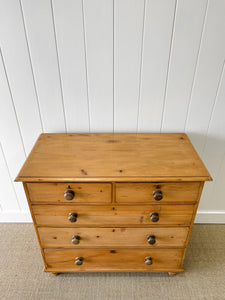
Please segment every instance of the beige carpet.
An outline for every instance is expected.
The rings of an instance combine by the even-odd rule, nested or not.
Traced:
[[[31,224],[0,224],[0,300],[11,299],[30,299],[53,300],[51,299],[101,300],[116,299],[114,300],[153,299],[162,300],[166,299],[181,300],[192,299],[221,300],[225,299],[225,225],[195,225],[193,230],[184,265],[185,272],[170,278],[166,273],[82,273],[62,274],[56,277],[48,273],[44,273],[42,259],[33,227]]]

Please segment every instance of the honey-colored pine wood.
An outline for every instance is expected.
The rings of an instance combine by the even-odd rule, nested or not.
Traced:
[[[151,181],[155,179],[162,181],[166,179],[171,181],[179,179],[197,181],[201,180],[203,181],[212,179],[192,145],[186,134],[180,133],[165,133],[156,134],[140,133],[136,134],[130,133],[81,133],[79,134],[41,134],[33,149],[16,179],[18,181],[60,181],[64,180],[77,181],[92,180],[103,181],[108,180],[113,181],[113,177],[117,181],[123,180],[123,176],[130,180],[141,181],[145,178]]]
[[[44,248],[74,248],[72,249],[82,248],[123,247],[128,247],[166,248],[183,248],[185,247],[189,229],[188,227],[175,227],[167,228],[163,227],[157,228],[153,227],[149,228],[128,228],[124,227],[108,228],[57,228],[39,227],[38,230],[40,237],[41,243]],[[148,242],[148,235],[155,235],[155,244],[149,244]],[[79,244],[72,244],[72,236],[79,236],[80,240]]]
[[[170,226],[179,225],[183,225],[190,226],[193,213],[194,205],[159,205],[140,206],[94,206],[90,207],[88,206],[68,205],[64,206],[54,205],[33,205],[32,208],[38,226],[67,227],[91,227],[96,226],[105,227],[124,226],[128,227],[148,225],[155,226],[166,225]],[[68,219],[69,213],[77,213],[77,222],[71,223]],[[152,222],[150,216],[152,212],[157,212],[159,214],[159,218],[158,222]]]
[[[121,204],[132,203],[145,203],[152,204],[157,202],[161,204],[168,203],[174,204],[183,203],[196,203],[200,184],[199,182],[172,183],[162,183],[116,183],[116,202]],[[163,197],[160,201],[156,201],[153,196],[153,192],[157,190],[162,191]]]
[[[71,269],[75,271],[89,271],[89,269],[101,270],[118,269],[118,265],[122,271],[122,269],[128,270],[131,269],[135,270],[137,268],[146,271],[154,271],[154,269],[160,270],[169,269],[182,269],[181,263],[181,259],[183,255],[183,249],[135,249],[121,249],[113,248],[108,250],[104,249],[44,249],[47,264],[47,268],[67,269]],[[83,265],[75,265],[75,259],[78,257],[83,257]],[[145,257],[152,257],[152,265],[145,265]]]
[[[28,191],[26,183],[23,182],[23,185],[24,189],[27,199],[28,204],[30,211],[33,223],[37,238],[38,242],[41,252],[41,253],[45,267],[46,270],[47,265],[45,259],[45,257],[43,249],[41,244],[40,237],[39,235],[37,226],[34,214],[33,215],[33,211],[31,207],[31,204]]]
[[[107,183],[27,183],[28,188],[30,197],[30,201],[33,203],[52,203],[58,204],[62,203],[64,204],[68,203],[70,204],[74,203],[89,204],[107,204],[111,203],[111,184]],[[72,189],[75,194],[73,200],[66,200],[64,196],[65,190]]]
[[[41,134],[15,181],[23,181],[25,191],[45,265],[44,271],[57,275],[62,272],[167,272],[171,276],[183,271],[183,262],[205,180],[212,180],[209,174],[186,135],[181,133],[173,134],[108,134]],[[67,189],[75,193],[75,197],[71,200],[66,200],[64,194]],[[162,192],[164,198],[156,200],[152,194],[156,190]],[[77,213],[76,222],[70,222],[68,218],[70,213]],[[151,217],[151,213],[158,213],[159,220],[154,223]],[[148,236],[155,235],[155,244],[149,244]],[[74,263],[77,257],[83,258],[81,266]],[[79,244],[71,242],[74,235],[78,236]],[[150,257],[152,264],[146,264],[145,257]]]

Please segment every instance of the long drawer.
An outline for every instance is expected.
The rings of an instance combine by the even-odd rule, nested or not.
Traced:
[[[155,204],[156,202],[160,202],[160,204],[165,203],[183,204],[188,203],[193,203],[197,201],[200,184],[199,182],[187,182],[183,183],[116,183],[116,202],[121,204],[140,203],[144,203]]]
[[[169,271],[181,269],[183,250],[184,249],[121,249],[113,248],[109,250],[103,249],[44,249],[45,257],[47,263],[47,267],[50,268],[78,271],[99,271],[116,270],[121,271],[125,270],[148,271]],[[81,266],[74,263],[79,261],[81,261]]]
[[[39,227],[38,230],[41,242],[42,248],[79,248],[88,247],[92,248],[97,247],[97,248],[106,247],[137,247],[160,248],[174,247],[181,248],[185,246],[189,229],[188,227],[180,227],[158,228],[153,227],[147,228],[128,228],[122,227],[118,228],[59,228]]]
[[[156,226],[165,225],[190,225],[191,223],[193,213],[194,205],[159,205],[137,206],[89,206],[67,205],[33,205],[32,208],[35,219],[38,226],[67,227],[83,227],[88,226],[93,227],[97,226],[104,227],[112,227],[121,225],[121,226],[125,225],[129,227],[133,227],[133,225],[137,225],[141,226],[146,225]]]
[[[47,202],[51,204],[56,203],[54,204],[61,203],[67,203],[96,204],[107,204],[111,202],[111,183],[27,183],[28,193],[29,191],[30,201],[33,203],[42,203]],[[65,197],[69,198],[71,200],[67,200]]]

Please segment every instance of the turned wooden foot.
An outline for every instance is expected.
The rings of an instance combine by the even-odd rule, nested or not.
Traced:
[[[168,272],[168,275],[170,276],[174,276],[178,273],[174,272]]]
[[[52,275],[56,276],[60,274],[61,273],[56,272],[52,272]]]

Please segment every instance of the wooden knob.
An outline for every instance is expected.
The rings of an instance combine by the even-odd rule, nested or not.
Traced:
[[[75,246],[76,245],[80,243],[80,236],[76,235],[75,234],[72,238],[72,242]]]
[[[67,200],[72,200],[74,198],[75,194],[76,193],[72,190],[68,189],[69,190],[66,190],[64,194],[64,198]]]
[[[162,191],[160,190],[156,190],[153,192],[153,196],[156,201],[160,201],[163,197]]]
[[[75,264],[78,265],[82,265],[83,263],[83,257],[77,257],[75,260]]]
[[[153,235],[149,235],[147,238],[149,244],[153,245],[154,243],[155,245],[156,239],[155,241],[155,236]]]
[[[148,265],[152,265],[152,258],[150,257],[145,257],[145,264]]]
[[[69,213],[69,215],[68,220],[72,223],[76,222],[77,220],[77,213],[71,212],[73,213]]]
[[[152,222],[157,222],[159,219],[159,214],[155,212],[151,213],[150,217]]]

